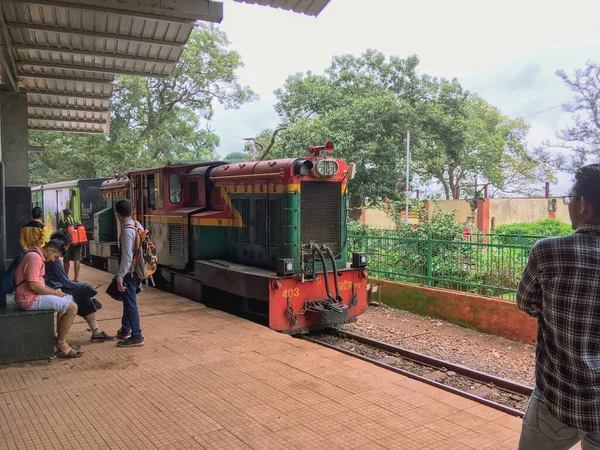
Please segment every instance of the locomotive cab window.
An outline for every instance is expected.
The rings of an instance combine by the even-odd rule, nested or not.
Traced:
[[[156,209],[155,185],[155,179],[154,174],[152,174],[147,176],[148,199],[148,205],[147,203],[148,208],[153,210]]]
[[[175,173],[169,176],[169,198],[171,203],[176,204],[180,203],[182,199],[182,179],[180,174]]]
[[[152,210],[163,209],[163,199],[161,193],[161,178],[159,172],[154,174],[148,174],[147,177],[147,202],[148,209]]]

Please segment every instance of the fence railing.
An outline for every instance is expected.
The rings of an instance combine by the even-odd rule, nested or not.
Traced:
[[[439,288],[455,290],[511,300],[515,299],[517,286],[527,262],[528,256],[535,242],[543,238],[538,236],[506,235],[479,235],[450,237],[444,236],[410,237],[401,237],[396,230],[370,230],[368,235],[349,234],[349,250],[366,252],[368,256],[369,275],[379,278]]]

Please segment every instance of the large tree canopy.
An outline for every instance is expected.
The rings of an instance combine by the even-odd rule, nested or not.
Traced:
[[[276,106],[282,125],[286,126],[272,152],[272,156],[297,156],[305,154],[307,146],[331,140],[336,144],[338,157],[357,163],[357,175],[350,185],[352,193],[363,201],[397,196],[396,182],[405,178],[406,131],[411,130],[411,166],[423,185],[434,180],[442,185],[446,198],[458,198],[474,185],[492,184],[490,192],[527,193],[531,181],[550,176],[529,154],[524,145],[528,127],[521,121],[511,120],[476,95],[463,89],[457,80],[438,79],[418,73],[418,59],[415,55],[405,59],[393,57],[388,60],[382,53],[370,50],[358,57],[347,55],[335,57],[323,76],[309,73],[290,76],[282,88],[276,91],[278,102]],[[269,139],[270,133],[267,129],[258,139],[264,146]]]
[[[32,132],[29,137],[32,143],[46,146],[46,153],[32,155],[30,167],[32,185],[70,179],[106,176],[136,168],[153,166],[187,160],[214,159],[219,139],[207,125],[213,114],[213,102],[217,101],[227,108],[235,108],[256,98],[253,92],[239,83],[236,70],[243,65],[239,54],[229,49],[229,42],[225,34],[214,25],[202,23],[193,32],[172,77],[167,80],[124,76],[118,77],[111,110],[111,132],[105,136]]]

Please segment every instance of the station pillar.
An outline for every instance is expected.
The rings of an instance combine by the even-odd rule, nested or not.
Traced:
[[[19,244],[20,230],[23,224],[30,220],[31,206],[31,192],[29,184],[29,147],[27,113],[27,99],[25,94],[3,91],[0,95],[0,187],[2,192],[0,202],[0,273],[4,272],[7,262],[11,260],[22,251]],[[5,299],[3,295],[0,299],[0,308],[5,307]]]

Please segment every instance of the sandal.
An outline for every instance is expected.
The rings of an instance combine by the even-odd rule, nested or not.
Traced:
[[[70,344],[70,347],[78,351],[80,350],[80,346]],[[54,340],[54,344],[56,348],[57,342],[57,338],[55,335]],[[56,351],[57,352],[61,351],[57,348]]]
[[[71,349],[68,353],[65,353],[61,351],[60,350],[55,353],[56,358],[78,358],[82,356],[83,354],[84,353],[79,351],[72,348]]]

